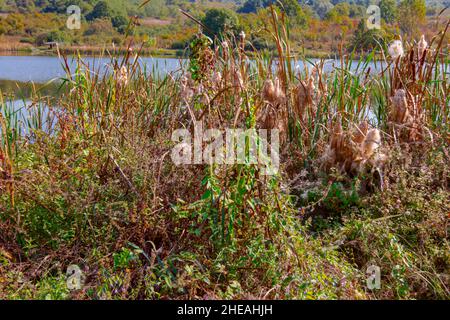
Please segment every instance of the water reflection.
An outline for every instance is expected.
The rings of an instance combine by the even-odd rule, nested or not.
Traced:
[[[56,123],[56,114],[50,104],[50,100],[44,101],[46,100],[33,101],[23,99],[25,100],[3,100],[3,103],[0,103],[0,112],[5,119],[9,130],[20,136],[29,135],[37,130],[52,133]]]
[[[63,91],[62,82],[56,80],[45,83],[24,82],[9,80],[0,80],[0,90],[4,97],[14,97],[17,99],[27,99],[33,96],[37,95],[41,97],[59,97]]]

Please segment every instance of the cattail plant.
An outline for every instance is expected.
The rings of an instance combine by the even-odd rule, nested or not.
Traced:
[[[403,89],[398,89],[395,94],[390,100],[390,111],[389,118],[391,127],[398,136],[401,141],[411,142],[421,140],[424,123],[423,115],[420,108],[417,107],[418,99],[409,94]]]
[[[0,190],[6,187],[6,191],[9,195],[11,208],[14,208],[15,204],[15,198],[14,175],[14,161],[13,157],[15,153],[15,144],[16,140],[14,136],[14,132],[5,118],[0,111],[0,131],[1,135],[0,146]],[[0,105],[3,106],[3,102],[0,94]]]
[[[315,96],[316,92],[316,88],[313,77],[308,80],[301,80],[299,84],[295,87],[294,92],[294,101],[293,108],[296,119],[300,120],[301,123],[304,123],[305,119],[305,114],[308,109],[310,115],[314,115],[316,113],[317,103]]]
[[[423,35],[418,43],[410,48],[405,54],[400,40],[395,41],[389,48],[389,52],[394,60],[394,64],[389,72],[390,88],[388,103],[388,126],[394,137],[400,142],[416,142],[423,141],[424,137],[424,130],[430,132],[427,127],[427,117],[432,116],[431,110],[429,104],[441,104],[440,110],[445,110],[447,102],[439,99],[430,99],[429,95],[429,91],[432,86],[437,86],[445,92],[447,89],[441,86],[445,81],[445,76],[439,68],[439,56],[442,51],[443,40],[449,26],[448,23],[436,47],[432,50],[431,45],[438,38],[434,37],[429,45]],[[441,92],[437,92],[437,96],[442,96]]]
[[[271,79],[266,80],[262,89],[261,96],[263,106],[259,110],[258,119],[259,127],[270,130],[275,129],[279,130],[281,141],[285,142],[287,137],[287,129],[288,121],[286,100],[286,96],[281,86],[280,78],[275,78],[273,82]]]
[[[128,85],[129,79],[128,71],[126,66],[122,66],[117,72],[116,70],[116,79],[119,86],[124,87]]]
[[[379,130],[375,128],[369,129],[369,124],[365,121],[361,122],[360,125],[351,130],[343,130],[340,118],[333,126],[330,135],[329,143],[321,160],[323,169],[329,170],[334,167],[344,173],[357,174],[362,172],[366,169],[377,169],[381,168],[386,160],[386,155],[381,152],[381,135]]]

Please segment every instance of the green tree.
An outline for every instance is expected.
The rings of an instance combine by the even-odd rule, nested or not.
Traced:
[[[90,12],[92,9],[92,1],[76,0],[39,0],[34,2],[37,4],[35,5],[41,8],[42,12],[56,12],[61,14],[65,14],[68,7],[72,5],[76,5],[80,7],[83,12]]]
[[[388,23],[391,23],[395,21],[397,16],[397,13],[396,0],[381,0],[379,5],[381,12],[381,16],[384,21]]]
[[[257,9],[265,8],[272,4],[273,4],[277,1],[273,0],[246,0],[243,4],[237,11],[239,13],[255,13],[259,10]]]
[[[350,5],[347,3],[338,3],[333,9],[329,11],[326,17],[330,20],[333,20],[334,17],[341,17],[346,16],[344,17],[349,17],[350,13]]]
[[[96,19],[107,18],[111,18],[112,14],[111,9],[106,1],[99,1],[94,7],[92,11],[88,14],[86,18],[91,21]]]
[[[329,22],[341,24],[345,21],[348,21],[350,14],[351,9],[349,4],[347,3],[339,3],[331,10],[327,13],[325,19],[329,21]]]
[[[67,42],[69,39],[62,31],[58,30],[53,30],[50,32],[46,32],[38,35],[35,39],[35,41],[36,45],[40,46],[44,44],[46,42],[58,42],[62,43],[63,42]]]
[[[357,28],[355,31],[351,40],[351,44],[350,49],[351,51],[362,52],[368,52],[375,49],[379,44],[383,44],[384,40],[384,36],[382,31],[375,29],[370,30],[366,28],[366,22],[363,18],[359,23]]]
[[[115,29],[113,27],[110,19],[96,19],[95,21],[91,23],[84,33],[85,36],[97,36],[97,40],[102,40],[106,39],[115,33]]]
[[[115,16],[111,19],[113,27],[120,33],[125,33],[127,27],[129,22],[128,18],[125,17],[121,15],[116,15],[118,16]]]
[[[170,10],[166,4],[166,0],[151,0],[144,8],[145,15],[151,17],[163,18],[168,16],[170,11]]]
[[[238,19],[235,13],[229,10],[225,9],[210,9],[206,11],[205,17],[202,19],[202,23],[208,28],[204,32],[208,37],[213,38],[222,34],[227,31],[235,32],[238,28]]]
[[[33,1],[31,0],[16,0],[16,4],[17,8],[21,14],[22,13],[31,12],[35,10],[35,6]]]
[[[402,32],[410,36],[416,32],[419,25],[425,22],[426,16],[426,0],[403,0],[400,4],[398,10],[398,19],[400,28]]]
[[[333,9],[334,6],[333,5],[329,0],[317,0],[312,3],[312,6],[314,10],[321,19],[324,19],[326,15],[329,11]]]
[[[298,25],[305,25],[307,21],[307,15],[299,4],[297,0],[279,0],[277,3],[279,7],[280,7],[284,10],[286,14],[290,19],[291,22]]]
[[[2,11],[6,9],[6,1],[4,0],[0,0],[0,10],[2,10]]]
[[[21,34],[24,30],[25,25],[23,15],[19,14],[9,14],[6,18],[2,23],[3,27],[2,28],[2,33],[5,33],[9,35],[17,35]]]

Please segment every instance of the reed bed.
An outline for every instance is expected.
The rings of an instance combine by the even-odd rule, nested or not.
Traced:
[[[318,299],[449,298],[448,214],[449,210],[449,71],[448,49],[443,41],[449,25],[432,39],[418,39],[418,43],[395,43],[389,48],[380,48],[381,62],[374,53],[360,60],[355,69],[351,54],[341,53],[341,62],[330,72],[324,72],[325,61],[313,62],[291,55],[288,30],[284,15],[274,10],[268,27],[277,45],[277,58],[261,51],[249,58],[243,48],[248,44],[245,33],[213,41],[200,33],[190,45],[189,59],[178,71],[162,77],[139,63],[140,50],[130,46],[122,58],[111,56],[109,72],[91,71],[80,57],[76,70],[71,70],[64,55],[60,55],[68,75],[63,80],[64,93],[57,101],[44,101],[36,94],[27,117],[20,119],[7,101],[2,100],[0,163],[0,298],[123,299],[200,298]],[[258,165],[176,165],[170,160],[172,131],[183,128],[193,131],[200,122],[204,128],[279,129],[281,167],[279,175],[263,176]],[[83,270],[83,287],[71,292],[66,285],[66,267],[76,264]],[[382,288],[370,291],[366,285],[366,268],[374,264],[382,269]],[[294,66],[300,59],[308,66],[302,71]]]

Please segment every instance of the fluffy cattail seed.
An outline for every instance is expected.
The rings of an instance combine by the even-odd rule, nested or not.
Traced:
[[[355,130],[352,137],[353,142],[359,144],[363,143],[364,140],[368,132],[368,123],[367,121],[363,121]]]
[[[275,100],[275,87],[273,82],[271,79],[267,79],[264,83],[262,93],[262,98],[264,101],[271,102]]]
[[[128,79],[128,71],[126,67],[127,66],[122,66],[119,71],[117,76],[117,80],[118,84],[122,86],[126,86],[127,85],[129,80]]]
[[[281,86],[281,82],[279,78],[275,78],[275,85],[274,83],[275,89],[275,102],[278,103],[282,103],[285,99],[285,95]]]
[[[375,152],[379,147],[381,143],[381,138],[380,131],[377,129],[373,129],[369,130],[366,136],[362,145],[362,152],[365,159],[368,159],[372,157]]]
[[[246,37],[246,35],[244,31],[241,31],[239,35],[241,40],[241,41],[245,41]]]
[[[399,89],[391,99],[392,109],[391,120],[392,120],[397,123],[405,123],[407,119],[409,116],[409,111],[408,104],[406,96],[406,91],[403,89]]]
[[[428,44],[426,40],[424,35],[422,35],[421,39],[418,44],[418,57],[420,60],[423,56],[428,47]]]
[[[219,71],[215,71],[212,76],[211,79],[212,83],[215,88],[219,88],[222,81],[222,75]]]
[[[394,60],[404,55],[404,51],[402,43],[400,40],[396,40],[392,42],[388,49],[388,51],[390,55]]]

